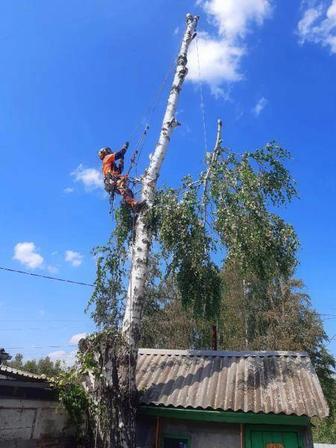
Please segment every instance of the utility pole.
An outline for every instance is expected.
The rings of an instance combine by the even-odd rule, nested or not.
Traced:
[[[175,73],[168,99],[166,109],[158,142],[153,153],[151,154],[149,166],[144,175],[142,181],[142,200],[145,200],[147,204],[147,210],[152,207],[155,193],[157,180],[159,176],[162,163],[168,148],[171,136],[175,127],[179,124],[176,119],[175,115],[178,101],[184,80],[187,74],[187,55],[190,44],[196,34],[196,29],[199,17],[191,14],[187,14],[186,19],[186,28],[180,49],[177,59]],[[135,239],[132,248],[132,266],[129,279],[128,291],[122,330],[124,335],[130,346],[135,352],[139,336],[140,330],[139,330],[144,300],[144,289],[148,271],[148,258],[152,240],[151,232],[146,223],[146,208],[140,212],[135,224]]]

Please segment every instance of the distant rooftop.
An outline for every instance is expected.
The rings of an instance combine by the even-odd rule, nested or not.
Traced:
[[[26,379],[45,382],[47,381],[47,377],[44,375],[40,375],[25,371],[16,369],[5,365],[0,365],[0,374],[8,376],[15,379]]]

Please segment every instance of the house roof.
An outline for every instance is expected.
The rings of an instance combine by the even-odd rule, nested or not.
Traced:
[[[274,352],[259,351],[251,352],[139,349],[137,368],[137,386],[141,394],[141,404],[208,410],[236,411],[271,414],[304,415],[310,417],[317,416],[322,418],[328,415],[329,411],[318,379],[307,353],[278,351]],[[43,375],[38,375],[16,369],[0,364],[0,376],[9,379],[38,383],[47,383],[47,378]]]
[[[137,385],[141,395],[141,404],[213,410],[251,412],[255,413],[297,415],[325,417],[329,412],[319,381],[307,353],[276,351],[242,352],[142,349],[141,349],[140,348],[137,367]]]
[[[57,392],[45,375],[39,375],[9,367],[4,365],[0,365],[0,398],[11,398],[22,399],[45,400],[52,401],[57,400]]]
[[[37,382],[46,382],[48,381],[46,376],[44,375],[33,374],[33,373],[20,370],[4,365],[0,365],[0,377],[3,376],[13,379],[30,381],[33,380]]]

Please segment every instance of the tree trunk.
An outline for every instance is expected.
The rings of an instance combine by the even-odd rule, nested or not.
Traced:
[[[198,17],[188,14],[186,18],[186,29],[177,60],[176,69],[158,142],[154,151],[150,158],[150,163],[142,179],[142,200],[146,201],[147,207],[140,212],[134,227],[134,242],[132,246],[132,264],[129,281],[127,298],[121,336],[124,349],[119,351],[111,340],[113,346],[102,350],[105,354],[107,365],[110,366],[111,374],[117,382],[118,403],[107,403],[110,415],[118,426],[116,435],[111,430],[109,439],[104,447],[135,448],[136,381],[135,376],[138,344],[140,336],[140,321],[143,309],[145,284],[148,272],[148,261],[152,238],[151,231],[146,224],[146,214],[153,204],[157,180],[159,176],[161,166],[169,144],[170,138],[174,129],[178,124],[175,115],[178,99],[187,71],[187,55],[189,46],[195,34]],[[107,387],[106,392],[113,393],[108,381],[103,381]],[[128,352],[128,359],[125,358],[125,347]]]
[[[157,181],[162,163],[169,145],[171,135],[174,129],[178,124],[175,115],[178,99],[187,71],[187,55],[190,44],[195,34],[195,31],[199,17],[188,14],[186,18],[186,29],[177,60],[176,70],[168,99],[167,107],[163,120],[159,139],[154,152],[150,157],[150,164],[144,175],[142,182],[142,200],[146,200],[147,206],[147,210],[152,207]],[[135,240],[132,249],[132,265],[129,282],[127,299],[122,331],[131,347],[136,351],[139,339],[140,327],[140,322],[144,300],[144,291],[147,274],[149,252],[151,247],[152,237],[151,232],[146,223],[146,209],[143,209],[136,220],[135,227]]]
[[[176,69],[161,130],[159,139],[154,152],[150,158],[150,163],[142,179],[142,199],[146,201],[147,207],[140,212],[134,226],[134,241],[132,247],[132,260],[124,318],[121,332],[113,333],[113,330],[98,334],[96,338],[88,338],[82,345],[81,349],[82,353],[93,354],[93,366],[86,378],[85,386],[93,402],[89,410],[89,418],[94,434],[94,439],[92,443],[95,448],[136,448],[135,422],[137,398],[136,379],[137,346],[140,338],[140,321],[142,314],[144,302],[144,292],[148,268],[148,261],[152,238],[151,231],[146,224],[146,214],[153,205],[156,185],[162,163],[169,144],[171,134],[178,124],[175,117],[178,98],[187,72],[187,55],[189,46],[195,34],[198,17],[188,14],[186,20],[186,29],[177,60]]]
[[[90,397],[91,403],[88,410],[88,426],[91,430],[87,437],[87,447],[92,448],[136,448],[136,434],[135,419],[137,399],[137,390],[130,388],[129,378],[135,378],[136,363],[132,356],[127,343],[119,332],[107,331],[98,334],[93,338],[81,339],[79,348],[82,355],[94,355],[88,360],[91,366],[89,374],[85,375],[85,381],[84,386]]]

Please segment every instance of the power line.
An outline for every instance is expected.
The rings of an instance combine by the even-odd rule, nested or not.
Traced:
[[[48,325],[50,326],[40,327],[29,327],[23,326],[25,327],[12,328],[14,327],[6,328],[0,328],[0,332],[13,331],[17,332],[24,331],[46,331],[58,329],[65,329],[70,328],[70,325]]]
[[[53,322],[81,322],[84,320],[78,319],[32,319],[29,318],[25,319],[0,319],[0,322],[36,322],[40,323]]]
[[[76,345],[70,344],[65,344],[63,345],[45,345],[37,346],[39,345],[27,346],[22,346],[6,347],[6,350],[14,350],[31,349],[35,349],[54,348],[58,348],[71,347],[75,349]]]
[[[48,327],[33,327],[15,328],[0,328],[0,332],[13,331],[17,332],[24,331],[47,331],[51,330],[67,328],[63,326],[50,326]]]
[[[67,279],[39,274],[34,273],[20,270],[13,269],[1,266],[0,265],[0,270],[20,274],[27,275],[35,277],[43,278],[49,280],[53,280],[67,283],[79,285],[84,286],[89,286],[93,288],[94,284],[90,284],[88,283],[75,281]]]

